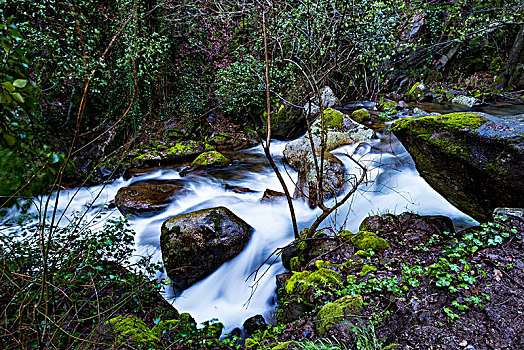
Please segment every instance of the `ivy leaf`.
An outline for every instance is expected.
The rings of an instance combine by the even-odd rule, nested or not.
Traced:
[[[21,94],[17,92],[15,92],[10,95],[14,98],[13,99],[20,103],[24,103],[25,101],[25,100]]]
[[[8,92],[12,93],[16,90],[12,83],[7,81],[5,82],[3,82],[2,85]]]
[[[23,79],[16,79],[13,83],[13,85],[17,88],[24,88],[26,86],[27,82],[27,80]]]

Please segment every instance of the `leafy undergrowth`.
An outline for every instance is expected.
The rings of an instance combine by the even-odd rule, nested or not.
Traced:
[[[254,335],[246,344],[258,348],[301,348],[305,339],[312,341],[330,341],[332,348],[365,349],[456,349],[469,347],[469,349],[520,348],[524,346],[524,326],[522,310],[524,305],[524,255],[523,250],[524,226],[522,221],[503,218],[455,233],[445,231],[443,222],[409,225],[421,217],[407,213],[396,216],[388,214],[381,217],[370,217],[363,222],[361,229],[372,230],[389,242],[389,249],[379,245],[379,249],[358,250],[358,237],[368,231],[361,231],[355,235],[343,231],[339,239],[307,248],[322,254],[316,258],[302,260],[302,264],[292,266],[296,271],[279,278],[284,281],[279,291],[279,310],[277,316],[280,325]],[[343,298],[361,296],[363,302],[360,310],[350,310]],[[295,245],[295,260],[307,256],[308,252],[299,243]],[[324,270],[322,275],[331,277],[313,281],[308,277]]]
[[[189,314],[179,314],[159,293],[163,286],[157,280],[146,277],[154,274],[160,267],[145,258],[131,265],[130,260],[133,249],[133,232],[128,228],[126,220],[109,221],[99,230],[92,229],[93,223],[77,218],[64,228],[55,228],[50,233],[50,227],[41,225],[20,225],[17,230],[5,231],[0,236],[0,349],[155,349],[228,348],[227,344],[221,343],[218,339],[222,330],[222,323],[209,323],[203,328],[197,329],[196,323]]]

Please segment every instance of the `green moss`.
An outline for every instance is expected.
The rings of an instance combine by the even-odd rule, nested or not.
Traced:
[[[349,239],[353,237],[354,235],[354,233],[350,231],[346,230],[343,230],[339,232],[339,234],[342,238],[347,239]]]
[[[298,294],[302,293],[308,276],[310,275],[310,271],[304,271],[302,272],[294,272],[293,276],[289,279],[285,281],[285,289],[288,295],[289,294]]]
[[[332,302],[326,303],[318,313],[316,321],[316,329],[319,334],[324,334],[331,328],[333,324],[339,322],[344,316],[357,314],[362,310],[363,300],[360,295],[349,295]]]
[[[459,112],[436,116],[428,116],[416,118],[412,117],[401,119],[393,123],[392,128],[393,131],[402,130],[406,129],[415,134],[419,135],[427,140],[435,133],[445,130],[476,129],[483,125],[487,120],[486,118],[478,114],[470,112]]]
[[[397,102],[388,99],[384,99],[380,104],[380,107],[384,110],[392,110],[396,108],[397,104]]]
[[[370,120],[370,115],[367,109],[362,108],[353,112],[351,115],[354,120],[361,123],[364,122],[366,122]]]
[[[182,157],[194,151],[195,148],[198,147],[198,143],[195,141],[190,141],[187,143],[183,143],[181,142],[177,143],[173,146],[167,149],[165,152],[167,156],[176,157],[180,156]]]
[[[428,142],[436,146],[444,152],[448,154],[457,156],[466,159],[469,157],[469,149],[453,143],[444,139],[441,135],[437,137],[429,138]]]
[[[322,118],[324,119],[325,127],[328,129],[340,129],[342,128],[342,124],[345,116],[344,114],[338,111],[331,108],[327,108],[326,110],[325,108]]]
[[[291,344],[292,345],[294,343],[293,341],[289,341],[287,342],[279,343],[279,344],[271,348],[271,350],[287,350]]]
[[[379,237],[374,233],[366,231],[359,231],[358,233],[349,238],[355,247],[360,250],[368,250],[370,249],[374,251],[381,250],[385,250],[390,247],[389,243],[384,239]]]
[[[342,286],[340,281],[341,277],[340,274],[332,270],[324,268],[320,268],[320,269],[312,273],[308,276],[306,280],[308,284],[329,284]]]
[[[487,165],[486,163],[485,169],[490,172],[499,174],[500,175],[508,175],[509,173],[507,169],[503,169],[498,166],[494,163],[488,163]]]
[[[391,350],[395,349],[401,345],[399,344],[391,344],[389,345],[388,345],[384,347],[382,347],[382,350]]]
[[[207,143],[206,143],[204,147],[204,150],[207,151],[211,151],[215,150],[213,146]]]
[[[354,253],[354,256],[362,258],[367,258],[371,256],[372,255],[368,252],[363,250],[359,250]]]
[[[365,264],[362,268],[361,272],[359,274],[360,277],[364,277],[366,275],[371,272],[377,271],[377,269],[376,267]]]
[[[340,264],[333,263],[328,261],[318,260],[315,263],[316,268],[319,269],[323,267],[338,268],[340,268]]]
[[[225,156],[220,153],[216,151],[209,151],[201,154],[192,162],[192,166],[207,166],[220,167],[225,166],[229,164],[229,160]]]
[[[342,286],[340,281],[341,277],[337,272],[324,268],[320,268],[319,270],[312,273],[308,271],[298,272],[294,272],[293,276],[285,282],[285,289],[288,294],[302,294],[306,292],[310,287],[318,288],[318,285],[322,284],[325,285],[331,285]]]
[[[151,330],[147,327],[143,320],[140,319],[133,316],[119,316],[111,319],[107,322],[113,326],[113,330],[117,336],[118,342],[126,342],[130,339],[134,345],[151,345],[159,342],[159,337]]]
[[[300,259],[301,258],[297,256],[292,258],[291,257],[290,264],[290,270],[293,271],[300,271],[302,262],[304,262]]]

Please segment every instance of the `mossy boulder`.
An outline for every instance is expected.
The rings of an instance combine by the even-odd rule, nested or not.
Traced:
[[[174,196],[183,192],[184,188],[183,182],[176,180],[163,181],[161,180],[148,180],[150,181],[137,182],[127,187],[123,187],[119,189],[115,197],[115,203],[120,212],[125,215],[129,214],[142,216],[155,214],[164,210],[169,206],[172,201]]]
[[[253,228],[225,207],[216,207],[178,215],[167,220],[162,224],[160,240],[163,259],[167,272],[177,292],[185,289],[206,277],[213,272],[222,264],[230,260],[239,254],[247,244],[253,232]]]
[[[446,115],[407,118],[396,121],[392,126],[392,130],[412,156],[421,175],[431,186],[458,208],[479,221],[488,221],[494,208],[503,206],[517,207],[522,204],[522,191],[524,184],[524,116],[516,116],[500,118],[478,113],[451,113]]]
[[[329,152],[341,146],[358,142],[365,142],[375,137],[375,133],[370,129],[352,120],[346,115],[328,107],[322,115],[311,126],[315,155],[311,149],[311,143],[307,134],[299,139],[292,141],[286,145],[284,152],[285,160],[299,173],[299,177],[294,196],[296,198],[308,198],[310,207],[317,207],[320,195],[326,200],[342,193],[346,180],[346,173],[342,162]],[[324,124],[326,136],[324,159],[323,184],[323,194],[319,193],[317,182],[317,174],[315,166],[315,157],[318,164],[320,164],[322,124]]]
[[[316,329],[319,335],[325,334],[333,325],[342,321],[344,317],[359,314],[362,308],[363,300],[360,295],[349,295],[328,303],[324,305],[317,315],[316,322]]]
[[[220,153],[216,151],[209,151],[201,154],[193,161],[191,165],[195,167],[221,167],[229,165],[229,160],[225,156]]]
[[[369,111],[368,110],[363,108],[364,109],[359,109],[353,112],[352,111],[351,118],[354,120],[360,123],[366,123],[370,121],[371,120]]]
[[[295,272],[292,277],[285,282],[285,289],[288,294],[302,294],[306,292],[308,288],[312,287],[316,289],[318,288],[318,285],[327,285],[342,286],[341,281],[340,283],[341,278],[340,274],[335,271],[325,268],[321,268],[316,271],[312,273],[308,271],[299,272]]]
[[[119,316],[109,320],[108,324],[112,325],[113,330],[117,339],[117,344],[128,343],[139,346],[154,346],[160,341],[159,336],[148,327],[143,320],[133,316]]]
[[[378,236],[375,233],[366,231],[360,231],[355,234],[346,234],[350,231],[345,231],[342,236],[350,240],[355,247],[359,250],[367,251],[368,250],[379,251],[388,249],[390,246],[388,242],[384,239]]]
[[[306,117],[300,109],[287,105],[281,104],[283,105],[277,106],[277,110],[271,113],[271,137],[280,140],[291,140],[296,138],[305,133],[307,126]],[[267,114],[265,114],[262,123],[265,126],[266,121],[265,119]],[[265,127],[261,130],[265,135]]]
[[[174,143],[162,144],[155,145],[154,143],[148,148],[134,152],[134,157],[131,161],[131,164],[136,167],[143,167],[174,164],[181,162],[193,160],[202,153],[210,150],[210,146],[200,141],[188,140],[190,141],[182,141]]]

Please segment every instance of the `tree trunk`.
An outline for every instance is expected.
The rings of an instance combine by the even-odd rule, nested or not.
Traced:
[[[512,84],[517,82],[518,77],[516,76],[518,65],[521,61],[521,57],[523,56],[524,52],[524,25],[521,25],[520,29],[508,58],[508,61],[505,72],[503,73],[501,82],[505,88]]]

